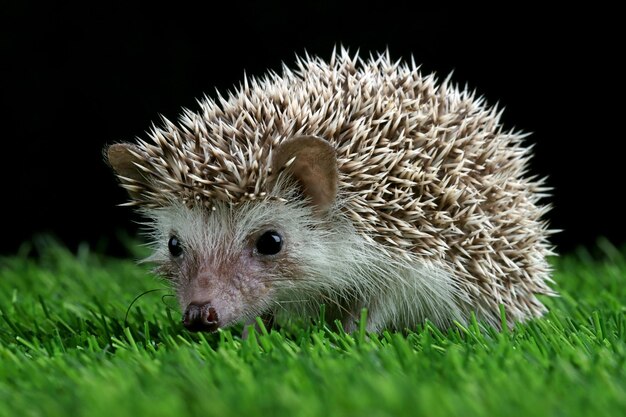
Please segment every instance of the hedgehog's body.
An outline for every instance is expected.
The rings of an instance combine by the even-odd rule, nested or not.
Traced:
[[[541,218],[547,209],[537,204],[544,190],[540,181],[524,177],[529,153],[519,133],[503,131],[497,112],[472,95],[446,83],[438,85],[433,76],[423,77],[416,68],[390,62],[386,55],[363,63],[344,52],[333,56],[329,63],[310,58],[299,62],[299,71],[274,74],[263,80],[247,80],[236,93],[217,101],[203,100],[201,113],[185,112],[179,126],[170,123],[152,132],[152,142],[112,145],[108,158],[132,196],[131,202],[155,220],[156,261],[160,272],[174,281],[188,328],[211,330],[262,314],[315,315],[323,303],[332,318],[340,318],[349,329],[363,306],[369,309],[368,329],[409,327],[428,319],[440,325],[468,318],[471,311],[496,326],[500,321],[499,304],[505,305],[510,323],[539,315],[545,310],[535,295],[552,293],[545,283],[549,280],[547,229]]]

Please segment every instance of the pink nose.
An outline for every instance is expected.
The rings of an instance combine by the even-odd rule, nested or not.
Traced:
[[[187,307],[183,315],[182,322],[185,327],[190,331],[196,332],[200,331],[209,332],[213,332],[217,330],[219,326],[219,319],[216,311],[209,302],[203,303],[192,302]]]

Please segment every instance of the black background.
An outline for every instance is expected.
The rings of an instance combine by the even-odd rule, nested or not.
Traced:
[[[623,65],[617,63],[623,52],[617,11],[586,7],[548,11],[541,9],[458,9],[454,7],[426,7],[421,3],[367,3],[317,2],[313,5],[293,2],[268,2],[194,5],[172,2],[168,6],[90,3],[67,5],[16,1],[2,6],[0,36],[1,137],[0,160],[2,227],[0,253],[12,253],[38,233],[52,233],[73,249],[80,241],[98,245],[111,254],[121,254],[118,231],[135,232],[137,219],[129,209],[115,206],[127,199],[103,161],[102,149],[106,144],[142,136],[161,114],[174,121],[182,107],[196,108],[196,99],[237,85],[245,74],[262,76],[267,69],[279,70],[282,62],[293,65],[296,54],[307,52],[326,58],[340,44],[365,55],[388,48],[392,57],[408,59],[413,56],[425,72],[435,71],[442,78],[454,70],[453,79],[505,107],[504,125],[534,132],[528,140],[536,144],[532,172],[548,178],[548,184],[553,187],[551,226],[564,230],[552,239],[562,253],[581,245],[593,246],[598,236],[605,236],[617,244],[626,243],[624,209],[618,200],[624,189]]]

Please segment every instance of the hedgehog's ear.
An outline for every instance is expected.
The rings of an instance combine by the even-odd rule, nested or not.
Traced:
[[[128,192],[131,198],[137,197],[136,192],[132,189],[133,187],[132,182],[142,182],[146,180],[144,175],[138,166],[141,164],[141,160],[134,154],[138,154],[138,148],[134,145],[127,143],[118,143],[109,146],[106,150],[106,159],[114,171],[118,176],[130,179],[132,181],[123,181],[124,187]]]
[[[272,159],[272,173],[276,175],[283,171],[288,173],[296,179],[302,187],[303,192],[311,201],[317,212],[324,212],[333,204],[337,193],[338,181],[338,173],[336,153],[334,149],[326,140],[313,136],[300,136],[285,141],[274,149]]]

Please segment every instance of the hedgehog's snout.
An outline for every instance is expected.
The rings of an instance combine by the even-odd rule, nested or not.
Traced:
[[[190,331],[197,332],[201,331],[208,332],[213,332],[217,330],[219,326],[219,318],[217,312],[210,302],[201,303],[195,302],[191,302],[186,308],[182,318],[183,325]]]

